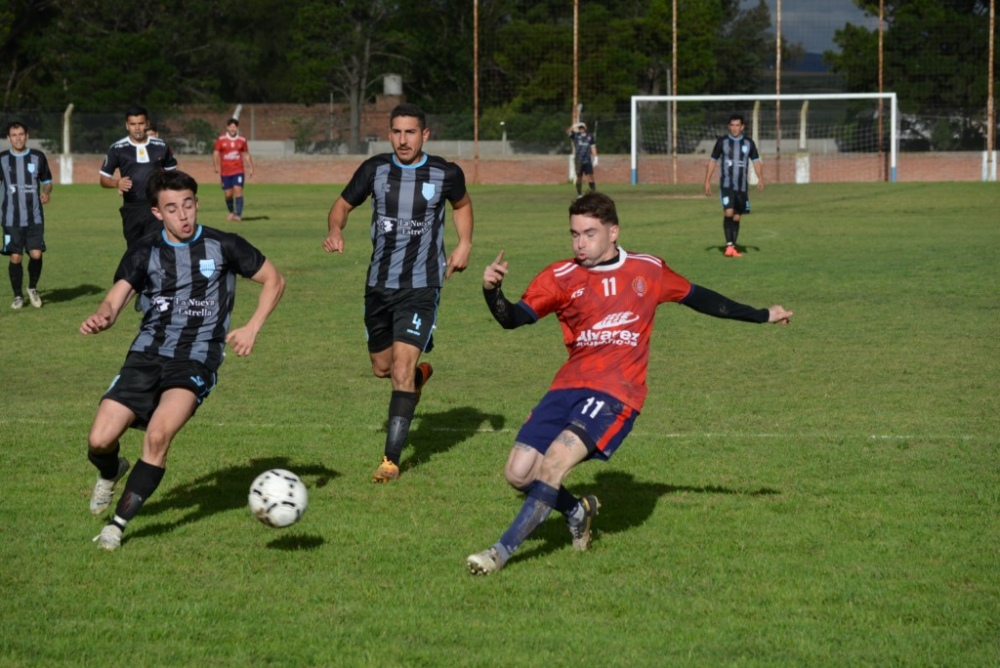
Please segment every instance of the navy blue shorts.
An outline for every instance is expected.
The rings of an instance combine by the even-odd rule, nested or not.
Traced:
[[[385,289],[366,287],[365,294],[365,314],[364,318],[369,352],[374,353],[388,349],[397,341],[407,343],[416,347],[423,352],[429,352],[433,347],[433,331],[436,325],[436,318],[440,296],[440,288],[419,288]]]
[[[530,446],[543,454],[563,430],[570,430],[582,440],[590,452],[589,456],[606,460],[610,458],[631,431],[638,412],[607,394],[587,389],[565,389],[548,391],[531,413],[520,429],[516,441]]]
[[[242,173],[221,177],[221,186],[223,190],[230,190],[237,186],[242,187],[244,184],[244,174]]]
[[[144,430],[157,406],[163,391],[173,388],[183,388],[191,390],[197,398],[196,409],[211,392],[216,384],[216,374],[199,362],[191,360],[176,360],[146,353],[130,351],[121,369],[102,398],[114,400],[128,408],[137,416],[130,427]]]
[[[43,252],[47,249],[44,242],[44,223],[29,225],[25,227],[3,227],[2,249],[0,255],[22,255],[26,251],[39,250]]]

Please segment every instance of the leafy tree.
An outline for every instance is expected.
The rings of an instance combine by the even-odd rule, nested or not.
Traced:
[[[902,109],[909,111],[943,109],[970,115],[985,107],[987,87],[988,39],[988,1],[982,0],[886,0],[884,7],[886,26],[884,37],[884,88],[897,92]],[[828,51],[823,55],[834,71],[843,75],[851,91],[870,91],[878,89],[878,30],[849,25],[835,33],[834,41],[841,52]],[[878,3],[871,0],[855,0],[855,4],[871,15],[877,16]]]
[[[316,0],[303,3],[297,10],[292,35],[293,49],[292,56],[293,94],[299,101],[310,102],[323,98],[332,90],[349,104],[349,144],[352,152],[358,152],[360,145],[361,112],[364,102],[369,99],[380,76],[388,72],[388,64],[395,58],[392,49],[394,36],[386,30],[389,16],[397,9],[396,3],[389,0]]]

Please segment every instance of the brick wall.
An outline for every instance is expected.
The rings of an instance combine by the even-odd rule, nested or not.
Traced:
[[[563,184],[569,182],[568,156],[521,156],[501,158],[459,159],[455,161],[464,169],[468,182],[489,185],[514,184]],[[326,156],[258,157],[253,160],[257,170],[255,182],[263,183],[343,184],[348,180],[365,156]],[[982,154],[977,152],[961,153],[900,154],[896,180],[902,182],[929,181],[980,181],[982,169]],[[877,180],[872,156],[825,158],[818,156],[811,160],[811,182]],[[628,184],[632,181],[629,156],[601,155],[595,174],[598,186],[603,183]],[[651,157],[640,164],[639,183],[673,183],[673,165],[669,157],[661,157],[657,166]],[[703,183],[707,159],[703,156],[680,156],[678,160],[677,183],[695,185]],[[73,160],[73,183],[97,183],[103,155],[76,155]],[[178,158],[180,167],[194,176],[201,183],[214,183],[218,178],[213,171],[210,156],[184,156]],[[795,157],[790,155],[781,161],[781,183],[795,182]],[[777,165],[765,155],[765,178],[768,183],[777,183]],[[55,183],[62,183],[59,156],[49,155]]]

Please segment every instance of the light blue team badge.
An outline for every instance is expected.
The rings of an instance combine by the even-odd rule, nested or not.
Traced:
[[[214,274],[216,270],[216,265],[214,259],[204,259],[199,261],[199,272],[206,278],[211,278]]]
[[[436,187],[434,183],[422,183],[422,194],[425,200],[429,201],[433,199],[435,195],[436,191]]]
[[[29,173],[34,174],[36,171],[36,166],[34,163],[30,163],[27,165],[27,169]]]

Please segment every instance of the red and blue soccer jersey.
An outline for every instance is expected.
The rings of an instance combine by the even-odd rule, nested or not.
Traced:
[[[690,293],[691,283],[668,267],[662,259],[651,255],[629,253],[619,248],[619,259],[612,264],[588,268],[569,260],[552,264],[534,278],[520,301],[540,318],[554,312],[561,324],[569,358],[559,370],[549,389],[587,388],[602,391],[620,400],[637,411],[641,410],[648,391],[646,383],[650,341],[657,307],[660,303],[681,301]]]
[[[220,176],[226,177],[245,173],[243,153],[249,152],[247,140],[241,135],[231,136],[227,132],[217,138],[212,150],[220,152]]]

